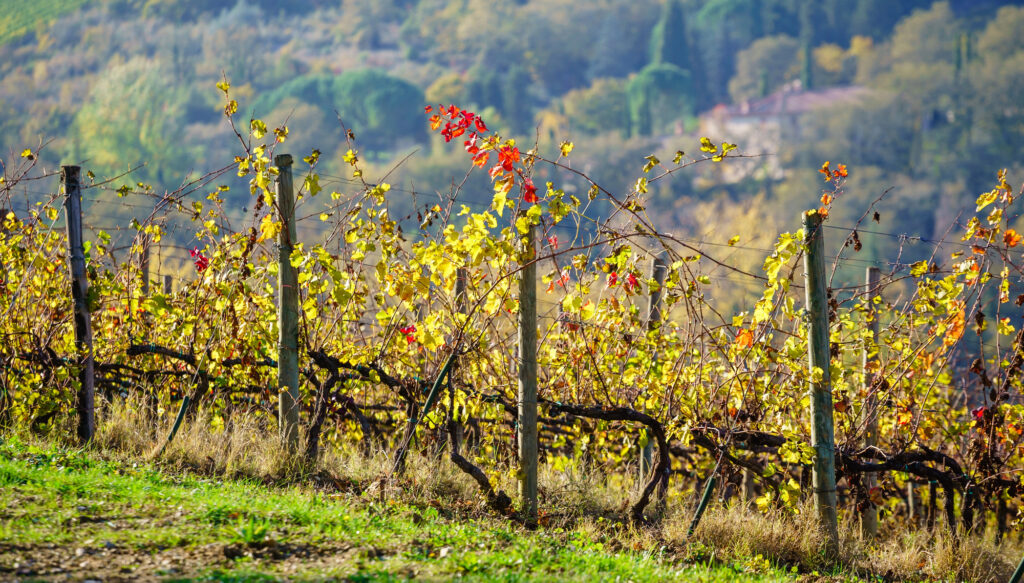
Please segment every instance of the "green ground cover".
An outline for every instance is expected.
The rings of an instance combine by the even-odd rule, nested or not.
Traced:
[[[244,581],[337,579],[355,581],[441,580],[492,581],[783,581],[793,576],[754,557],[745,564],[724,565],[688,560],[663,546],[635,544],[636,548],[623,548],[623,540],[584,527],[526,530],[509,521],[441,503],[417,504],[382,499],[371,490],[356,494],[301,486],[273,487],[254,481],[232,481],[167,472],[147,463],[125,464],[102,460],[89,452],[26,445],[14,439],[0,444],[0,578],[25,581],[74,579],[130,580],[142,577],[179,581],[224,580]]]
[[[0,20],[0,44],[4,44],[20,37],[36,28],[38,24],[51,22],[59,16],[77,9],[88,0],[34,0],[30,2],[23,0],[0,0],[0,14],[5,15]]]

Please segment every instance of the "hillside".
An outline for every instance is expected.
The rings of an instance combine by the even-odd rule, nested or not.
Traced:
[[[584,4],[563,0],[533,0],[496,5],[480,0],[409,0],[275,3],[262,1],[104,0],[96,2],[11,3],[0,47],[0,146],[10,155],[46,144],[37,154],[45,167],[76,160],[100,180],[116,177],[87,212],[93,226],[122,227],[145,210],[107,204],[117,186],[163,193],[227,165],[243,149],[222,115],[224,100],[215,86],[226,75],[245,123],[252,114],[272,128],[288,125],[288,142],[279,146],[301,158],[318,148],[325,189],[342,191],[356,187],[342,158],[350,146],[360,151],[370,180],[388,175],[395,215],[415,217],[463,182],[469,167],[455,150],[428,136],[424,103],[455,103],[481,113],[492,127],[550,153],[566,138],[575,142],[574,164],[611,192],[625,193],[648,154],[670,159],[675,151],[696,152],[700,136],[737,143],[740,153],[771,158],[761,167],[754,161],[729,172],[683,173],[660,182],[652,194],[659,225],[702,241],[733,230],[739,216],[782,228],[796,219],[780,210],[809,204],[820,195],[818,167],[827,160],[844,162],[852,176],[834,219],[848,226],[882,193],[880,232],[929,237],[965,209],[993,179],[993,168],[1019,169],[1017,154],[1024,146],[1024,114],[1014,98],[1024,90],[1024,53],[1016,34],[1024,21],[1018,2],[928,2],[921,0],[801,3],[790,0],[601,0]],[[864,89],[864,99],[825,104],[768,135],[729,131],[711,122],[716,111],[780,94],[797,83],[806,91]],[[217,177],[227,187],[228,214],[238,223],[245,218],[247,181],[226,176]],[[868,234],[863,242],[870,260],[884,261],[899,253],[895,239]],[[470,202],[487,204],[488,178],[477,172],[463,186]],[[747,244],[763,249],[775,235],[754,233]],[[348,145],[344,129],[354,130],[355,142]],[[173,236],[179,245],[188,246],[188,236]]]
[[[48,29],[61,15],[74,12],[85,4],[89,0],[43,0],[28,3],[17,0],[0,0],[0,10],[5,16],[0,26],[0,44],[10,43],[31,32]]]

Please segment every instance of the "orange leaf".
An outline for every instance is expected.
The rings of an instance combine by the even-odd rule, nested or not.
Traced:
[[[741,329],[738,333],[735,342],[736,346],[740,348],[750,348],[753,344],[753,334],[750,330],[746,329]]]
[[[818,173],[824,174],[824,179],[827,183],[832,180],[832,174],[829,167],[830,163],[829,161],[825,161]]]
[[[1009,247],[1014,247],[1021,243],[1024,238],[1013,229],[1007,229],[1004,234],[1004,240],[1005,244]]]

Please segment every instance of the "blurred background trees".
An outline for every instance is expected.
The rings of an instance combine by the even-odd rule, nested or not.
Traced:
[[[617,189],[628,189],[649,153],[669,160],[677,149],[694,155],[698,136],[737,142],[742,151],[761,154],[745,172],[682,173],[653,187],[663,229],[691,225],[682,210],[700,204],[759,204],[781,224],[819,195],[817,168],[825,159],[847,162],[851,171],[850,191],[833,220],[848,223],[858,206],[892,188],[882,230],[929,234],[939,212],[953,217],[990,184],[996,168],[1020,169],[1019,152],[1024,151],[1024,45],[1019,41],[1024,15],[1021,1],[835,0],[808,3],[797,0],[522,0],[497,4],[482,0],[229,0],[107,0],[89,3],[42,0],[41,18],[15,12],[0,33],[0,142],[9,154],[52,138],[42,155],[47,165],[76,160],[103,179],[145,162],[124,184],[151,183],[156,190],[173,189],[188,176],[228,164],[239,146],[220,113],[224,103],[214,84],[226,75],[242,111],[291,128],[285,148],[300,157],[321,148],[324,174],[346,176],[344,123],[356,136],[371,181],[391,170],[397,204],[409,211],[465,177],[466,163],[428,135],[422,107],[428,103],[458,103],[485,114],[491,126],[551,154],[563,138],[578,143],[571,162]],[[473,178],[466,184],[487,193],[487,178]],[[718,213],[728,233],[733,214]],[[729,133],[747,127],[743,140]],[[399,169],[395,162],[413,154]]]

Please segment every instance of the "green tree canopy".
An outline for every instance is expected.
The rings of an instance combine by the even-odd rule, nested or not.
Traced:
[[[765,96],[798,75],[800,66],[800,46],[797,40],[784,34],[779,36],[764,37],[756,41],[737,55],[736,73],[729,83],[729,91],[734,103]]]
[[[628,81],[626,88],[630,112],[631,134],[637,136],[648,135],[665,131],[671,123],[693,112],[693,87],[690,75],[676,66],[666,63],[649,65]]]
[[[302,103],[314,105],[330,113],[337,111],[346,126],[355,132],[362,147],[377,151],[390,150],[403,141],[423,142],[427,137],[422,111],[425,100],[422,90],[409,83],[375,69],[363,69],[343,73],[337,76],[323,75],[308,75],[296,78],[257,100],[253,108],[256,116],[266,115],[287,98],[293,98]],[[276,123],[284,120],[271,120]]]
[[[112,176],[141,163],[147,165],[132,175],[132,179],[151,183],[158,187],[169,188],[181,183],[194,160],[199,158],[200,145],[184,143],[184,113],[191,96],[188,89],[175,83],[166,66],[159,61],[138,57],[127,62],[111,66],[91,90],[87,99],[74,118],[69,139],[69,156],[76,160],[85,160],[85,167],[99,176]]]
[[[571,91],[564,96],[562,102],[565,113],[570,122],[570,127],[573,132],[581,131],[592,134],[597,134],[610,131],[617,131],[625,135],[629,134],[630,120],[625,81],[618,79],[596,79],[589,87]]]

